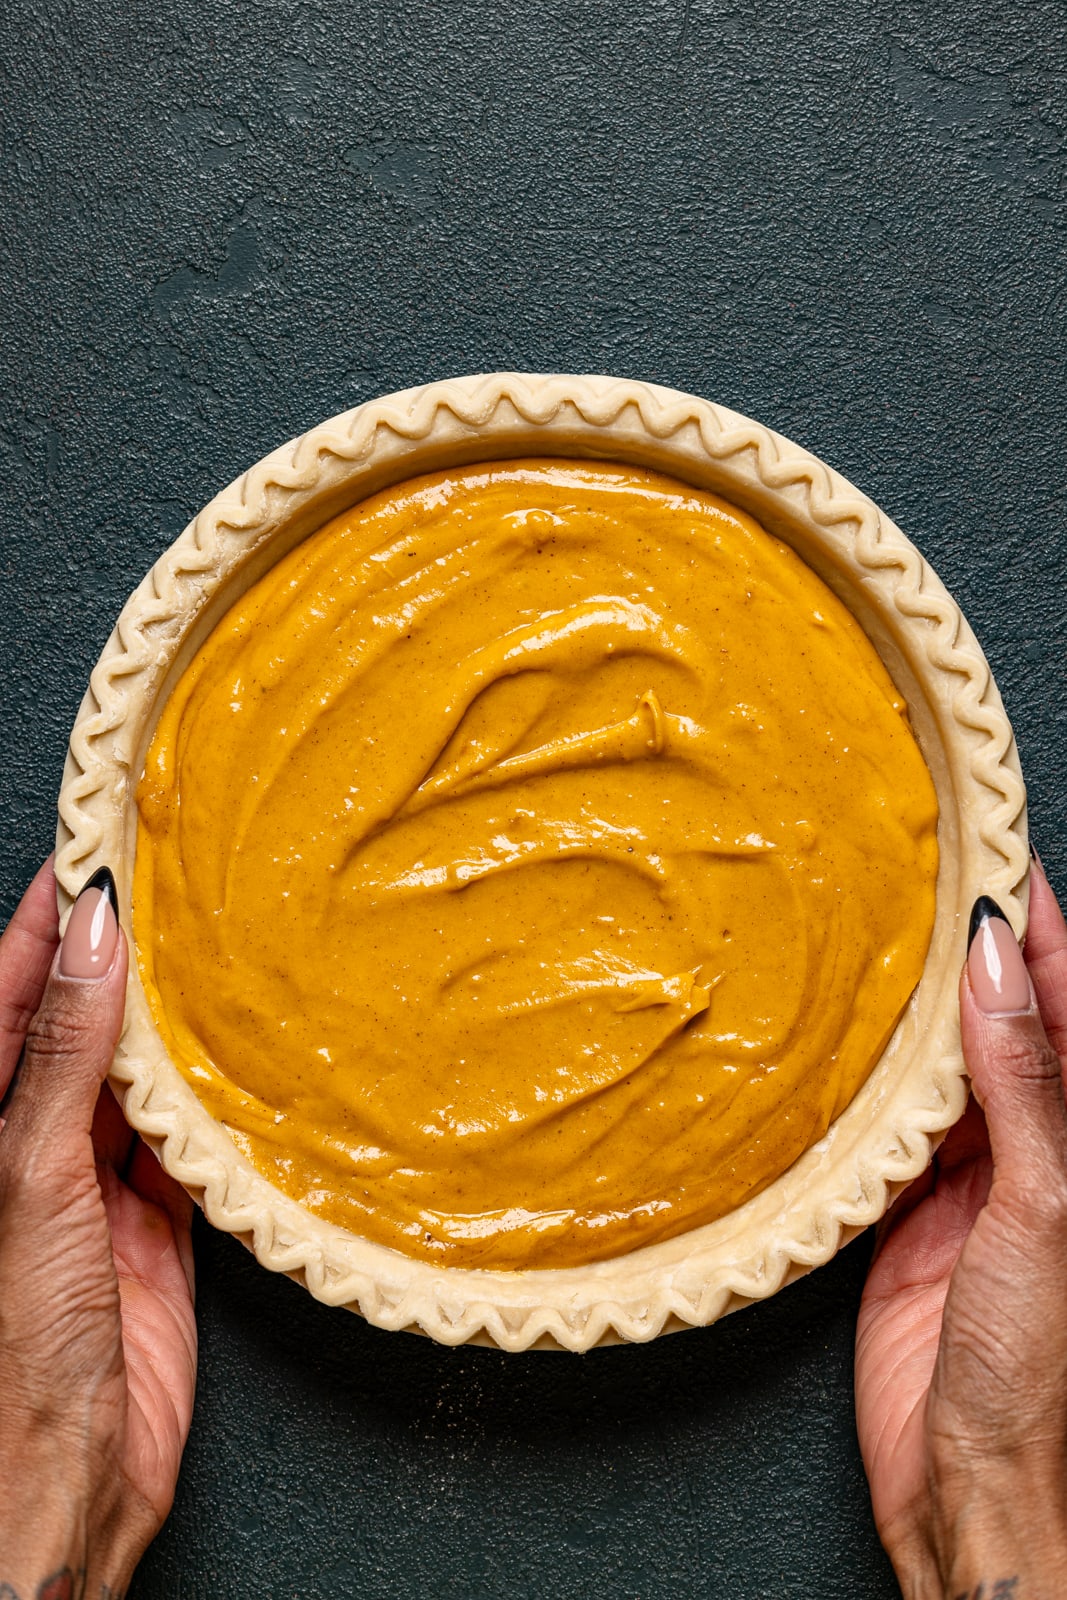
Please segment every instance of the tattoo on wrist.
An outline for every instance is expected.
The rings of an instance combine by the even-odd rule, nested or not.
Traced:
[[[1013,1576],[990,1581],[981,1580],[973,1590],[963,1592],[953,1597],[953,1600],[1022,1600],[1022,1596],[1017,1596],[1018,1576]]]
[[[43,1580],[33,1592],[29,1600],[123,1600],[122,1594],[105,1583],[101,1583],[97,1596],[91,1596],[86,1586],[84,1569],[76,1571],[65,1566]],[[0,1580],[0,1600],[21,1600],[19,1593],[12,1585]]]
[[[82,1600],[85,1587],[85,1575],[83,1571],[75,1574],[70,1567],[65,1567],[44,1580],[38,1588],[35,1600]]]

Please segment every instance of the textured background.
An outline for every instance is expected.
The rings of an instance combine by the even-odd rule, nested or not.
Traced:
[[[1060,2],[767,0],[758,9],[714,0],[116,0],[21,0],[0,19],[0,298],[4,367],[0,396],[1,913],[49,847],[66,737],[90,668],[127,593],[202,502],[273,445],[363,398],[441,375],[499,368],[620,372],[691,390],[755,416],[813,449],[875,497],[918,543],[960,600],[990,656],[1019,736],[1037,840],[1053,877],[1067,883],[1064,747],[1064,250],[1067,219],[1067,21]],[[552,1600],[678,1600],[707,1595],[882,1599],[896,1592],[873,1531],[852,1427],[850,1345],[866,1250],[860,1242],[812,1279],[714,1329],[582,1358],[443,1351],[410,1337],[381,1335],[262,1272],[234,1242],[198,1231],[203,1381],[175,1513],[134,1583],[134,1600],[257,1596]]]

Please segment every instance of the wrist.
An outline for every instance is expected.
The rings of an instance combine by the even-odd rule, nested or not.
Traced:
[[[65,1492],[56,1482],[34,1471],[4,1471],[1,1477],[3,1508],[0,1518],[0,1597],[11,1593],[20,1600],[36,1599],[39,1592],[48,1593],[51,1586],[60,1595],[64,1589],[57,1576],[67,1570],[75,1574],[85,1570],[88,1543],[85,1507],[77,1495]],[[54,1574],[58,1578],[54,1585],[49,1584]]]
[[[1033,1521],[1032,1508],[1035,1504],[1051,1510],[1048,1500],[1024,1503],[1021,1495],[1015,1502],[958,1515],[952,1538],[943,1546],[941,1562],[945,1600],[1057,1600],[1067,1593],[1067,1539],[1062,1518],[1050,1515]]]
[[[1052,1491],[1009,1481],[997,1495],[987,1483],[981,1499],[959,1500],[950,1512],[941,1507],[923,1526],[916,1522],[892,1536],[882,1535],[905,1600],[1061,1600],[1067,1593],[1067,1518],[1059,1485]]]
[[[86,1552],[84,1548],[73,1550],[47,1539],[35,1540],[33,1547],[9,1552],[6,1543],[0,1546],[0,1595],[6,1600],[83,1600],[123,1600],[135,1566],[114,1561],[108,1552]]]
[[[89,1508],[75,1496],[42,1492],[40,1477],[33,1482],[38,1492],[29,1499],[4,1485],[4,1500],[0,1515],[0,1596],[5,1600],[97,1600],[121,1600],[131,1579],[141,1550],[131,1538],[117,1507],[101,1513],[101,1507]]]

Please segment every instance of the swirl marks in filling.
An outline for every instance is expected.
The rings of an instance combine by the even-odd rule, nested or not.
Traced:
[[[616,1255],[722,1216],[773,1180],[824,1132],[869,1074],[921,973],[932,926],[937,863],[935,794],[898,694],[856,621],[793,552],[716,497],[639,469],[550,460],[472,466],[398,485],[337,518],[288,555],[235,604],[173,690],[157,727],[141,784],[134,906],[139,965],[155,1018],[177,1064],[244,1153],[279,1187],[325,1217],[409,1254],[449,1266],[565,1267]]]

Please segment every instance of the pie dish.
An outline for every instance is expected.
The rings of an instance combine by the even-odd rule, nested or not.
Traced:
[[[132,596],[96,669],[75,728],[61,796],[57,872],[64,909],[90,872],[106,862],[116,871],[128,934],[137,819],[134,795],[161,707],[232,602],[316,528],[381,488],[435,469],[525,456],[586,458],[651,469],[723,497],[791,547],[852,611],[903,695],[938,796],[940,857],[934,930],[922,980],[871,1077],[822,1138],[765,1190],[719,1220],[625,1254],[575,1267],[513,1271],[450,1268],[411,1258],[316,1217],[261,1177],[199,1102],[166,1053],[137,972],[131,973],[126,1028],[111,1075],[128,1117],[217,1225],[242,1237],[265,1265],[301,1279],[318,1299],[355,1308],[378,1326],[419,1330],[445,1342],[582,1349],[709,1322],[828,1259],[841,1244],[881,1214],[895,1189],[922,1170],[935,1140],[960,1113],[966,1093],[956,1019],[956,987],[967,915],[977,893],[993,893],[1020,932],[1025,913],[1025,799],[1012,736],[987,666],[956,606],[915,551],[871,503],[814,458],[756,424],[694,398],[620,380],[504,374],[435,384],[365,405],[269,456],[206,507]]]

